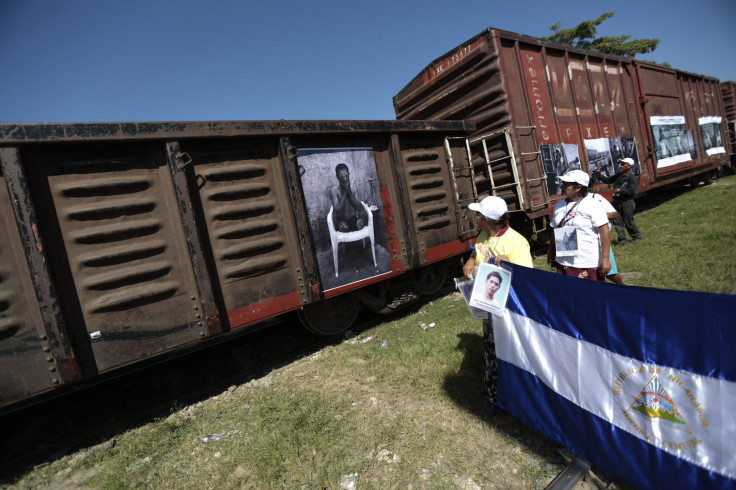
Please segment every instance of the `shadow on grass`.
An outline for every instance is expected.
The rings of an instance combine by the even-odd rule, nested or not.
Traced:
[[[484,363],[483,344],[483,338],[481,334],[459,333],[456,349],[464,352],[464,357],[457,373],[447,376],[443,383],[444,388],[448,395],[455,403],[476,416],[483,418],[488,410],[488,402],[482,393],[483,385],[483,367]]]
[[[464,356],[457,373],[446,376],[443,382],[443,387],[450,398],[459,406],[471,414],[488,423],[496,430],[543,457],[547,463],[558,465],[564,463],[556,451],[561,446],[500,408],[496,408],[489,418],[489,402],[482,393],[483,387],[483,373],[484,365],[483,338],[481,334],[469,334],[463,333],[458,335],[458,344],[455,348],[464,352]]]

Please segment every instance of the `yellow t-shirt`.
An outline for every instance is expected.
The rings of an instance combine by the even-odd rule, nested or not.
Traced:
[[[511,228],[509,226],[502,235],[494,237],[490,237],[487,232],[481,231],[478,236],[475,245],[476,265],[488,261],[491,257],[502,255],[508,257],[510,262],[522,266],[533,268],[533,264],[528,241],[520,234]]]

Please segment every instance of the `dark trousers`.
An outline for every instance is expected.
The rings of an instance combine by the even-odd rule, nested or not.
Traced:
[[[627,199],[629,200],[619,201],[614,200],[612,204],[619,216],[612,221],[618,235],[618,241],[619,243],[627,241],[626,234],[627,229],[633,240],[643,238],[634,220],[635,203],[634,199]]]

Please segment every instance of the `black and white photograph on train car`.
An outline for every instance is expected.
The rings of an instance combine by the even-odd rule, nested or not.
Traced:
[[[376,166],[372,148],[321,148],[317,149],[299,149],[297,159],[310,229],[323,290],[332,289],[386,273],[391,271],[390,257],[387,250],[387,236],[382,202],[380,196]]]
[[[708,116],[699,118],[698,122],[699,122],[701,134],[705,151],[708,156],[710,156],[721,153],[725,153],[725,149],[723,145],[720,126],[722,118],[718,116]]]
[[[549,196],[561,194],[561,182],[559,177],[563,175],[569,171],[581,168],[579,152],[577,144],[571,144],[564,143],[558,144],[540,145],[540,151],[545,171],[548,193]]]
[[[693,158],[690,151],[690,144],[685,124],[685,116],[651,116],[650,119],[657,156],[657,168],[661,168],[692,160]]]
[[[589,173],[591,177],[591,185],[599,184],[604,182],[598,176],[596,171],[600,169],[602,177],[607,178],[612,177],[615,173],[614,161],[611,154],[609,139],[605,138],[584,140],[584,143],[589,164]]]
[[[631,158],[634,162],[634,164],[631,171],[636,175],[640,175],[641,171],[641,165],[638,152],[637,142],[635,137],[628,138],[623,137],[615,139],[620,139],[622,155],[620,158]],[[619,172],[619,165],[618,160],[614,160],[615,170]]]

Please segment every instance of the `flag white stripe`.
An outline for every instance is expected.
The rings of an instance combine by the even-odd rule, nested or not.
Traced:
[[[494,334],[498,358],[529,372],[562,397],[621,429],[660,449],[691,463],[731,478],[736,477],[736,417],[732,416],[736,407],[736,383],[695,374],[687,371],[649,364],[616,354],[600,346],[574,338],[540,324],[524,316],[505,310],[504,317],[494,317]],[[676,413],[673,418],[647,416],[634,409],[634,402],[656,376],[664,391],[644,397],[653,409],[666,408],[668,398],[672,400]]]

